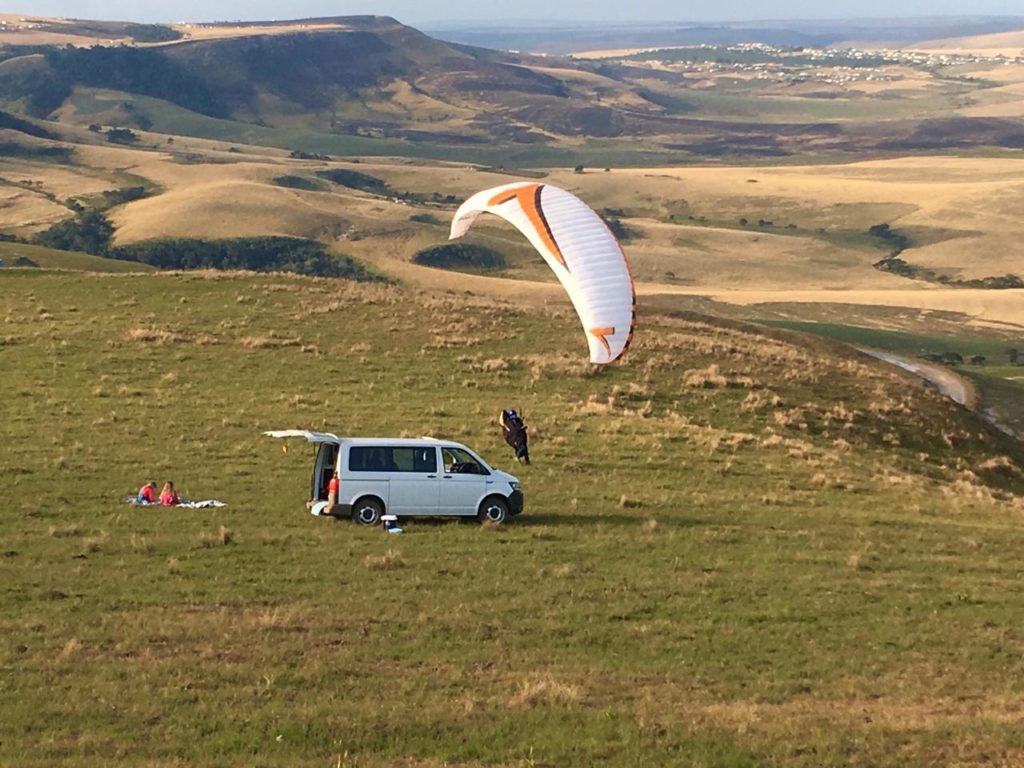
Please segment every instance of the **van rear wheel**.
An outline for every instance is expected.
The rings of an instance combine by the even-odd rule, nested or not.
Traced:
[[[354,521],[362,525],[371,526],[379,524],[383,513],[383,506],[378,500],[371,498],[365,498],[359,500],[353,507],[352,517]]]
[[[493,496],[485,499],[481,504],[477,516],[478,520],[482,523],[502,524],[506,523],[509,517],[509,507],[506,500],[497,496]]]

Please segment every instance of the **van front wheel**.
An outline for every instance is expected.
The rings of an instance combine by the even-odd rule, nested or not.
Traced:
[[[353,507],[352,517],[354,521],[362,525],[371,526],[379,524],[383,513],[383,507],[380,502],[372,498],[365,498],[358,501]]]
[[[485,499],[480,506],[477,517],[481,523],[503,524],[506,523],[509,517],[509,507],[506,500],[497,496],[493,496]]]

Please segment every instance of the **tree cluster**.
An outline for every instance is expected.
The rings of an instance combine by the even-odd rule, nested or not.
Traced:
[[[109,249],[108,255],[114,258],[148,264],[163,269],[210,269],[293,272],[300,274],[351,279],[366,282],[384,282],[385,278],[371,272],[361,263],[347,256],[329,254],[324,245],[315,241],[289,237],[251,237],[220,240],[184,238],[155,239]]]
[[[73,219],[60,222],[32,237],[32,243],[61,250],[86,252],[95,255],[106,255],[115,228],[106,216],[98,209],[90,208],[79,211]]]
[[[494,271],[503,269],[508,266],[505,257],[499,252],[485,246],[463,243],[454,243],[429,248],[420,251],[413,256],[412,261],[417,264],[434,267],[456,269],[467,269],[483,271]]]

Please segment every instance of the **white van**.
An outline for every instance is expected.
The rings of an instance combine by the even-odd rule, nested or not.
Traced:
[[[364,525],[377,525],[385,513],[400,516],[475,516],[482,522],[503,523],[523,510],[523,497],[517,477],[493,468],[469,448],[459,443],[431,438],[356,438],[299,430],[279,430],[264,433],[275,438],[302,437],[318,446],[314,462],[309,505],[315,514],[328,514],[338,517],[349,517]],[[337,503],[328,510],[328,484],[336,471],[340,480]]]

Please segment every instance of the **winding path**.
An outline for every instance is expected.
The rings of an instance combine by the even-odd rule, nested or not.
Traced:
[[[876,349],[857,346],[858,350],[881,361],[894,365],[923,379],[936,388],[939,392],[960,404],[973,409],[976,405],[976,394],[972,385],[965,379],[954,372],[940,365],[902,356]]]

